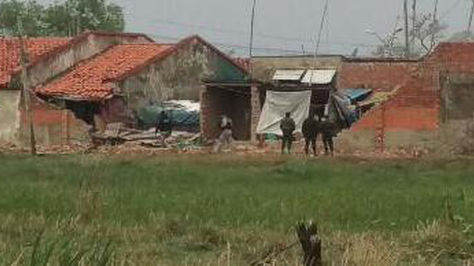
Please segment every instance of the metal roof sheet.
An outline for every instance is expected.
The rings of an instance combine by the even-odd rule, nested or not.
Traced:
[[[306,70],[276,70],[273,77],[273,80],[282,81],[299,81],[303,75],[305,71]]]
[[[308,70],[304,76],[301,82],[303,83],[318,84],[322,85],[331,83],[333,80],[336,73],[336,72],[335,68],[330,70]]]

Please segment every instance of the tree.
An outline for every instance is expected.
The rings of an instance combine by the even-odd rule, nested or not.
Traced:
[[[14,0],[0,0],[0,31],[3,30],[7,34],[15,34],[16,30],[15,26],[17,18],[19,15],[25,25],[24,32],[29,36],[73,36],[85,30],[97,30],[117,32],[122,32],[125,26],[125,22],[122,8],[115,4],[106,2],[106,0],[67,0],[64,2],[56,2],[46,7],[42,6],[33,0],[29,0],[25,2]]]
[[[442,23],[431,13],[427,14],[419,13],[416,18],[411,19],[415,23],[409,33],[409,38],[413,41],[409,57],[418,57],[430,53],[443,37],[443,33],[447,29],[447,25]],[[379,45],[373,53],[375,56],[392,57],[401,57],[405,56],[406,49],[405,44],[403,44],[397,36],[401,31],[397,29],[383,38],[379,38],[382,44]]]
[[[6,35],[18,35],[17,29],[17,25],[18,17],[22,20],[24,33],[33,36],[39,36],[43,34],[44,26],[44,7],[35,1],[21,2],[14,0],[7,1],[3,0],[0,3],[0,33],[4,33]]]
[[[416,23],[413,28],[412,32],[409,34],[415,39],[415,45],[412,56],[414,55],[417,56],[430,53],[439,42],[443,36],[443,32],[447,29],[447,25],[442,23],[432,14],[420,14],[418,18],[415,19]]]

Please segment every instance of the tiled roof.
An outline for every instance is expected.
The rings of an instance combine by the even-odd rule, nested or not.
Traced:
[[[42,95],[82,100],[101,100],[110,96],[113,94],[113,89],[110,85],[110,82],[116,81],[129,74],[137,71],[151,62],[167,55],[174,51],[174,45],[164,44],[124,44],[117,45],[94,57],[80,63],[63,76],[44,87],[40,87],[36,89],[37,93]]]
[[[235,57],[237,58],[233,58],[233,59],[237,65],[238,65],[242,68],[248,71],[250,68],[251,61],[250,58]]]
[[[11,80],[11,76],[16,72],[20,70],[20,42],[18,38],[0,38],[0,88],[5,88]],[[26,47],[29,55],[30,62],[34,62],[42,56],[59,47],[66,44],[69,39],[67,38],[30,38],[25,40]]]

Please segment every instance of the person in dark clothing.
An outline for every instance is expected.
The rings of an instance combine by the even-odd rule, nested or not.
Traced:
[[[159,132],[166,138],[170,136],[172,132],[172,120],[165,111],[161,111],[161,112],[157,121],[157,124],[155,130],[155,134],[157,134]]]
[[[334,154],[334,146],[333,137],[335,137],[335,126],[333,122],[329,121],[327,117],[323,117],[322,121],[321,122],[321,131],[325,150],[325,154],[328,155],[330,151],[331,156],[335,155]]]
[[[319,122],[318,117],[312,114],[303,122],[302,132],[305,139],[305,154],[308,155],[309,153],[309,146],[311,145],[313,152],[314,156],[317,156],[316,144],[317,136],[319,133]]]
[[[284,153],[285,148],[287,148],[288,152],[290,155],[293,138],[293,132],[295,131],[296,127],[295,121],[291,118],[291,113],[287,112],[284,117],[281,121],[280,126],[280,128],[282,132],[282,146],[281,151],[283,155]]]

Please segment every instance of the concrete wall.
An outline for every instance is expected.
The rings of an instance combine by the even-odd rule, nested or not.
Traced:
[[[79,62],[100,53],[113,45],[127,43],[141,43],[152,42],[142,35],[114,34],[88,33],[73,39],[66,45],[55,51],[47,57],[39,61],[34,63],[29,67],[29,71],[31,86],[35,87],[53,78],[67,70]],[[19,74],[13,77],[10,87],[18,87],[20,75]]]
[[[202,85],[202,80],[224,81],[231,82],[242,82],[245,78],[245,74],[221,56],[208,47],[200,42],[192,42],[180,48],[177,52],[156,63],[149,66],[137,74],[132,76],[117,84],[130,107],[137,109],[147,104],[151,101],[156,102],[173,99],[199,100],[199,92]]]
[[[5,142],[17,143],[18,132],[20,125],[20,113],[19,109],[20,97],[20,91],[12,91],[0,90],[0,141]]]

